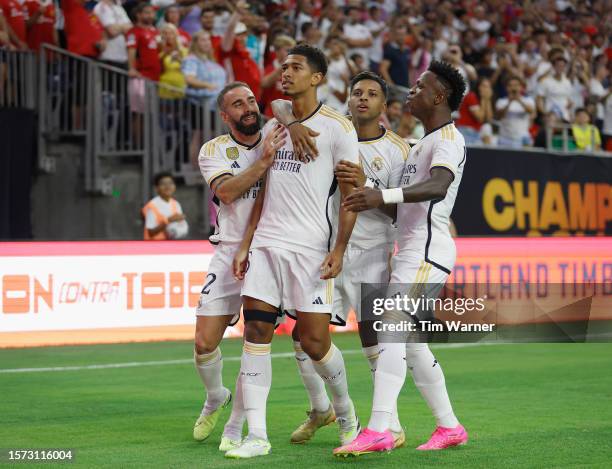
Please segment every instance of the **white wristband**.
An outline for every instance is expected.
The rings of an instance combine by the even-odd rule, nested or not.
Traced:
[[[385,189],[380,192],[382,192],[383,202],[386,204],[394,204],[403,203],[404,200],[402,188],[395,188],[391,189]]]
[[[366,183],[365,181],[364,187],[370,188],[374,188],[375,186],[375,184],[370,178],[366,178]]]

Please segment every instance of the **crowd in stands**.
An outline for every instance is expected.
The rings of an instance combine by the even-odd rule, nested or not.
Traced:
[[[322,101],[342,112],[347,112],[348,85],[352,76],[365,68],[379,73],[393,87],[384,123],[407,140],[421,138],[424,127],[403,108],[403,97],[432,59],[443,59],[457,66],[468,82],[468,91],[454,120],[469,144],[519,147],[536,145],[585,150],[612,149],[612,9],[608,0],[544,0],[522,1],[498,0],[279,0],[241,1],[217,0],[126,0],[0,0],[0,48],[37,51],[43,42],[67,48],[72,53],[92,58],[127,71],[133,80],[149,79],[168,85],[159,89],[161,99],[187,99],[197,103],[207,100],[213,105],[217,94],[226,83],[237,79],[248,83],[258,99],[265,114],[271,115],[270,102],[282,96],[279,80],[280,67],[290,48],[300,41],[325,49],[329,60],[329,73],[318,94]],[[564,131],[570,136],[569,143],[560,137]]]

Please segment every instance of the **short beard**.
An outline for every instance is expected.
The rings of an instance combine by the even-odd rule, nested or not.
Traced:
[[[238,131],[244,135],[251,136],[256,134],[261,128],[261,115],[256,113],[250,113],[243,117],[244,119],[252,115],[256,115],[256,121],[250,125],[246,125],[242,123],[242,117],[240,120],[234,120],[233,122],[236,129]]]

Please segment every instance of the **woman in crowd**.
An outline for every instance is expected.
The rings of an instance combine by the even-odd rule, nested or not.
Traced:
[[[182,64],[182,69],[187,85],[187,96],[193,109],[192,116],[192,127],[193,131],[190,146],[190,153],[193,164],[197,167],[197,157],[201,140],[202,116],[202,107],[207,103],[211,111],[215,109],[215,99],[226,83],[227,77],[226,71],[215,60],[213,47],[209,33],[203,30],[196,33],[193,37],[189,55],[185,59]]]

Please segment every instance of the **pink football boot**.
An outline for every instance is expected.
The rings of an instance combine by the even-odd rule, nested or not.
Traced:
[[[437,427],[433,433],[429,441],[417,447],[416,449],[424,451],[433,450],[439,450],[454,446],[457,446],[466,444],[468,440],[468,433],[462,425],[458,425],[457,427],[453,428]]]
[[[334,449],[333,454],[336,456],[346,457],[350,455],[357,456],[374,452],[390,451],[394,446],[394,438],[391,432],[388,430],[384,432],[377,432],[365,427],[351,443]]]

